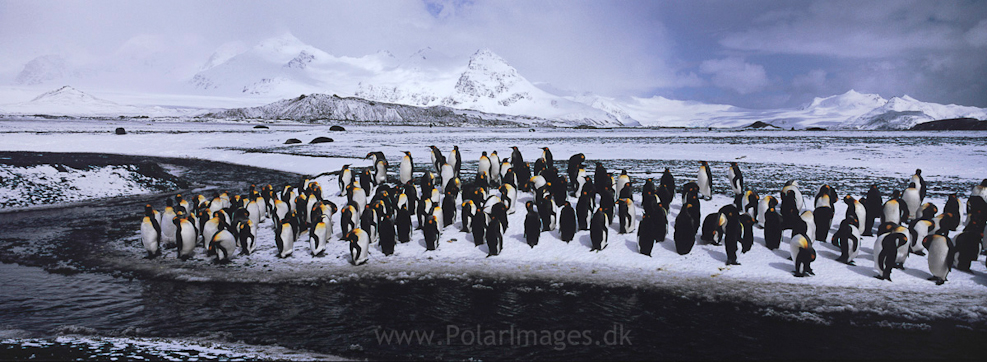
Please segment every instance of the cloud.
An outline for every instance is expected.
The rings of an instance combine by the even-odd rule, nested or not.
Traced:
[[[982,47],[987,46],[987,20],[981,20],[979,23],[968,31],[966,33],[964,37],[967,42],[972,45],[976,47]]]
[[[744,62],[741,58],[733,57],[728,58],[707,60],[701,63],[699,68],[702,73],[712,75],[712,83],[718,87],[733,90],[742,95],[759,91],[765,88],[769,83],[765,70],[763,66]]]
[[[827,72],[822,69],[813,69],[807,73],[795,76],[792,81],[793,87],[797,89],[820,90],[824,88],[826,82]]]
[[[720,40],[720,44],[730,49],[768,53],[815,55],[851,58],[869,58],[892,57],[916,51],[940,51],[964,46],[962,39],[964,23],[968,22],[971,16],[984,13],[984,7],[956,2],[904,1],[875,1],[855,2],[833,1],[816,1],[803,9],[769,14],[748,25],[745,30],[728,33]]]

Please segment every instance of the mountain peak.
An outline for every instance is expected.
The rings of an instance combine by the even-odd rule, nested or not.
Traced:
[[[481,48],[470,57],[470,68],[474,68],[474,66],[479,66],[484,65],[503,66],[508,67],[513,69],[504,59],[496,54],[488,48]]]
[[[65,85],[55,90],[44,93],[34,98],[29,102],[63,102],[67,101],[76,102],[80,101],[85,102],[109,102],[92,96],[76,89],[68,85]]]
[[[281,52],[286,49],[291,49],[309,46],[296,37],[289,31],[277,36],[266,39],[257,44],[256,48],[269,50],[275,52]]]
[[[888,101],[876,94],[859,93],[852,88],[845,93],[822,98],[818,97],[814,98],[812,102],[801,109],[808,110],[819,108],[859,108],[857,107],[875,108],[880,106]]]

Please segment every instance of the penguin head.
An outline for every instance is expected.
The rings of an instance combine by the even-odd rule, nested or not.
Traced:
[[[174,205],[172,199],[166,199],[166,207],[173,207]]]
[[[920,169],[916,169],[915,174],[919,176],[921,176],[922,170]]]
[[[154,211],[151,205],[150,204],[146,204],[145,206],[144,215],[149,217],[153,216],[153,211]]]

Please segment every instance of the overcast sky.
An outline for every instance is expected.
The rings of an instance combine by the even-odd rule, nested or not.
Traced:
[[[907,94],[924,101],[987,107],[987,1],[584,1],[348,1],[344,2],[176,1],[4,1],[0,2],[0,80],[8,85],[27,61],[44,54],[58,54],[75,62],[98,61],[110,54],[124,54],[137,45],[170,54],[168,61],[182,63],[193,73],[219,45],[238,40],[246,45],[289,31],[303,41],[334,55],[360,56],[385,49],[401,58],[427,46],[451,56],[464,56],[486,47],[503,57],[530,81],[548,83],[556,88],[614,96],[666,97],[760,108],[798,106],[816,97],[854,90],[888,97]]]

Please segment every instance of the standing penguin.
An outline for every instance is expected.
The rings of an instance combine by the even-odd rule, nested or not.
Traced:
[[[524,226],[524,237],[527,244],[532,248],[537,244],[542,230],[541,219],[538,213],[534,208],[533,202],[528,201],[524,204],[527,211]]]
[[[160,219],[159,224],[161,228],[161,245],[166,248],[174,244],[176,240],[177,225],[173,221],[177,216],[174,210],[173,204],[171,199],[167,199],[164,211],[160,213]],[[218,202],[216,206],[219,206]],[[193,240],[193,246],[195,243]]]
[[[943,235],[937,234],[933,234],[925,237],[922,242],[924,248],[929,251],[927,260],[930,272],[933,276],[928,280],[935,281],[937,285],[943,285],[947,280],[947,276],[951,270],[954,257],[954,246],[952,240]]]
[[[895,232],[885,233],[880,235],[876,238],[873,250],[875,265],[880,274],[876,278],[891,281],[891,271],[897,265],[896,261],[899,247],[903,245],[907,245],[907,237],[900,232],[894,231]]]
[[[720,209],[720,214],[726,218],[726,223],[724,229],[724,238],[723,242],[725,246],[727,257],[726,265],[741,265],[737,260],[738,243],[741,237],[742,229],[739,219],[739,215],[735,206],[731,204],[727,204]]]
[[[491,186],[497,186],[501,184],[501,161],[496,151],[492,151],[488,157],[490,161],[490,178]]]
[[[625,185],[629,184],[631,181],[627,172],[625,168],[618,177],[616,181],[615,188],[615,192],[619,199],[621,194],[621,193],[625,187]]]
[[[764,234],[765,246],[770,250],[779,249],[782,238],[782,219],[781,215],[777,213],[775,207],[769,207],[762,218],[764,225]]]
[[[689,209],[695,207],[691,204],[686,204],[679,213],[675,220],[674,231],[674,239],[677,252],[681,255],[689,254],[695,244],[695,235],[696,235],[693,218],[691,217]]]
[[[323,254],[325,251],[328,237],[330,233],[325,222],[319,221],[311,227],[309,231],[310,251],[313,256],[317,256]]]
[[[594,174],[594,188],[598,193],[607,188],[611,186],[611,178],[610,178],[606,168],[602,164],[601,162],[596,162],[596,168]]]
[[[890,222],[895,223],[901,223],[901,218],[904,211],[900,204],[898,199],[893,196],[884,204],[883,211],[881,221],[882,224]]]
[[[915,174],[911,177],[910,182],[915,184],[915,187],[918,189],[919,193],[920,200],[924,200],[927,193],[927,185],[922,175],[922,169],[916,169]]]
[[[639,252],[650,257],[656,240],[655,226],[650,214],[648,213],[643,213],[640,227],[638,230],[638,240]]]
[[[368,260],[370,243],[369,236],[360,227],[349,232],[344,239],[349,242],[349,250],[351,258],[351,263],[356,266],[365,264]]]
[[[812,214],[814,219],[815,229],[814,237],[816,241],[826,241],[831,227],[834,214],[833,208],[828,205],[819,205]]]
[[[237,239],[241,247],[241,253],[245,255],[249,255],[253,253],[256,248],[256,226],[252,225],[249,221],[246,223],[241,223],[238,228]]]
[[[440,229],[439,225],[440,221],[433,215],[426,217],[424,226],[422,228],[425,240],[426,246],[426,250],[431,251],[436,250],[439,242],[440,234]]]
[[[577,231],[577,222],[576,213],[570,202],[566,201],[563,205],[559,215],[559,225],[560,239],[568,244],[574,237],[574,236]]]
[[[475,215],[471,220],[471,231],[473,238],[475,246],[479,246],[484,244],[484,235],[486,231],[487,227],[487,216],[482,209],[478,209]]]
[[[675,179],[671,172],[669,168],[665,168],[659,182],[659,189],[664,188],[667,192],[670,197],[674,197],[675,193]],[[671,204],[663,200],[663,202],[666,202],[666,206]]]
[[[793,248],[792,256],[791,256],[795,263],[795,270],[793,276],[800,277],[815,275],[811,268],[811,262],[816,259],[816,252],[813,248],[811,243],[804,235],[798,234],[791,242],[797,247]]]
[[[759,227],[764,228],[765,226],[765,215],[768,209],[773,209],[777,210],[776,206],[777,207],[779,203],[777,198],[770,195],[766,195],[765,197],[759,200],[757,208],[757,214],[756,218]]]
[[[730,162],[730,166],[728,169],[728,180],[732,190],[735,195],[742,195],[744,192],[744,184],[743,175],[741,171],[737,162]]]
[[[935,226],[933,222],[929,220],[915,219],[909,225],[909,231],[911,239],[910,246],[910,252],[920,256],[925,254],[922,240],[924,240],[926,236],[935,232]]]
[[[378,231],[379,241],[382,253],[386,256],[392,255],[394,252],[396,238],[395,227],[390,215],[386,214],[383,215],[378,223]]]
[[[708,165],[707,161],[700,161],[700,166],[697,179],[697,183],[699,186],[699,191],[705,200],[711,200],[713,192],[712,185],[712,178],[711,171]]]
[[[172,223],[176,226],[174,235],[177,245],[178,253],[178,257],[183,260],[190,258],[193,254],[196,243],[196,236],[195,227],[187,218],[179,217],[174,217]]]
[[[141,223],[141,237],[142,243],[148,253],[147,259],[151,259],[161,254],[160,244],[162,229],[159,221],[153,209],[149,203],[145,208],[144,216]]]
[[[877,186],[878,185],[871,185],[865,197],[865,215],[857,215],[864,224],[860,225],[863,236],[873,236],[874,219],[880,218],[883,210],[883,196]]]
[[[211,249],[214,250],[216,257],[216,261],[220,263],[224,263],[229,261],[236,247],[236,238],[230,230],[230,227],[224,221],[219,232],[214,235],[209,244]]]
[[[799,185],[797,180],[789,180],[786,184],[782,189],[781,194],[783,195],[791,191],[795,194],[796,208],[801,212],[804,208],[804,200],[803,195],[799,189]]]
[[[619,233],[624,234],[633,232],[636,227],[636,210],[632,199],[628,198],[623,198],[618,201],[619,205],[619,215],[620,222]]]
[[[482,153],[479,159],[477,169],[477,178],[481,178],[481,175],[486,175],[487,179],[489,179],[490,175],[491,162],[488,156],[486,151],[482,151]]]
[[[594,213],[590,227],[590,233],[592,245],[591,251],[599,251],[607,247],[608,241],[609,224],[607,221],[607,217],[601,207]]]
[[[571,156],[568,161],[567,171],[568,178],[574,186],[578,181],[578,173],[581,166],[584,161],[585,163],[585,155],[582,153],[578,153]],[[578,192],[580,191],[577,187],[574,191]]]
[[[920,192],[914,183],[910,183],[908,188],[906,188],[902,195],[902,201],[904,204],[905,217],[903,222],[918,218],[918,211],[921,206],[921,201]]]
[[[406,205],[398,209],[396,224],[397,234],[397,240],[402,243],[408,242],[411,240],[412,226],[412,221],[411,212]]]
[[[290,211],[284,220],[274,217],[275,235],[275,241],[278,251],[277,257],[281,258],[285,258],[291,255],[293,252],[294,243],[297,235],[296,228],[297,230],[297,220],[293,211]]]
[[[450,151],[450,155],[448,161],[453,168],[454,174],[455,177],[459,177],[461,169],[462,164],[461,155],[459,150],[458,145],[454,145],[452,150]]]
[[[582,191],[576,205],[576,213],[578,230],[589,230],[590,223],[592,216],[592,198],[586,191]]]
[[[742,250],[741,248],[741,252],[744,253],[750,251],[754,243],[753,226],[755,222],[750,214],[743,213],[739,215],[739,220],[742,227],[741,239],[740,239]]]
[[[400,164],[399,175],[399,180],[401,184],[406,184],[412,181],[413,177],[412,178],[413,166],[413,158],[410,151],[402,151],[405,155],[403,156]]]
[[[441,173],[441,166],[448,161],[446,159],[442,154],[440,150],[436,146],[432,145],[433,146],[429,146],[431,153],[431,161],[436,173]]]
[[[503,245],[503,240],[501,224],[499,217],[495,215],[490,215],[490,221],[487,225],[485,234],[486,244],[488,248],[488,257],[498,255],[502,249]]]
[[[841,223],[839,228],[832,238],[832,242],[840,248],[842,254],[835,260],[850,265],[855,265],[854,259],[859,254],[859,245],[861,238],[860,232],[856,225],[857,221],[846,217]]]

